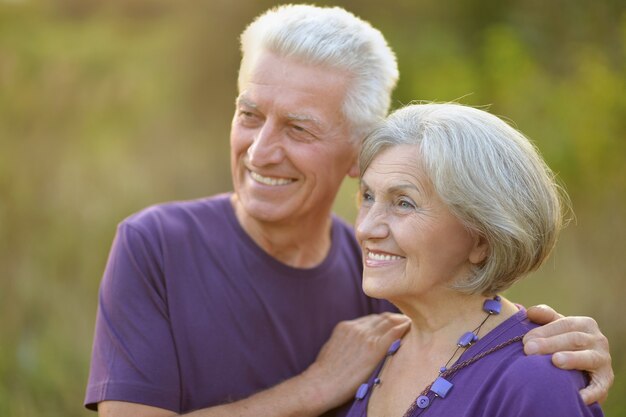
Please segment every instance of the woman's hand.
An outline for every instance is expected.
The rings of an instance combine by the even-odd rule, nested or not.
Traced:
[[[611,364],[608,339],[602,334],[596,321],[589,317],[564,317],[547,305],[538,305],[528,309],[527,313],[530,320],[543,326],[534,329],[527,333],[523,340],[525,353],[529,355],[534,354],[553,354],[552,359],[553,364],[562,369],[575,369],[588,372],[591,379],[589,385],[580,391],[580,395],[585,403],[603,402],[607,398],[609,388],[613,384],[614,376]]]

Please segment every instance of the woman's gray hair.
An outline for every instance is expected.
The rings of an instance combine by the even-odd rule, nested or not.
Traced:
[[[292,57],[306,64],[320,65],[345,71],[349,74],[351,81],[343,106],[344,115],[349,122],[356,140],[360,141],[379,122],[388,114],[391,100],[391,93],[396,84],[399,74],[395,56],[380,32],[368,23],[339,7],[319,7],[307,5],[284,5],[269,10],[255,19],[244,31],[241,36],[242,61],[239,76],[239,85],[241,90],[242,78],[258,53],[265,50],[287,58]]]
[[[419,145],[415,163],[421,163],[436,192],[455,216],[471,230],[476,232],[488,242],[489,252],[484,262],[476,267],[469,278],[453,286],[460,291],[490,296],[506,289],[525,274],[538,268],[547,257],[554,246],[564,221],[564,209],[569,207],[569,200],[535,147],[524,135],[494,115],[475,108],[450,103],[446,104],[415,104],[395,111],[365,139],[359,159],[361,176],[376,156],[386,148],[404,144]]]

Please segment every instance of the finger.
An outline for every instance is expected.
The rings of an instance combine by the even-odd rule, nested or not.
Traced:
[[[579,391],[583,401],[586,405],[590,405],[596,402],[601,403],[607,400],[608,394],[608,390],[612,382],[612,377],[611,382],[597,381],[593,379],[588,386],[583,389]]]
[[[389,344],[393,342],[398,339],[401,339],[407,332],[410,328],[411,322],[412,321],[408,320],[395,325],[390,328],[384,336],[385,342]]]
[[[546,324],[554,321],[560,318],[563,318],[563,316],[550,307],[546,305],[542,304],[528,308],[527,313],[529,320],[535,323],[540,324]]]
[[[524,338],[524,351],[527,355],[540,354],[552,354],[557,352],[572,351],[578,351],[593,348],[595,340],[590,334],[581,332],[567,332],[548,337],[541,337],[528,339]]]
[[[602,358],[602,355],[596,355],[600,357],[594,360],[603,364],[599,367],[598,367],[596,371],[590,374],[590,378],[589,385],[580,391],[579,392],[585,404],[589,405],[595,402],[604,402],[607,398],[609,389],[613,383],[614,379],[614,374],[611,365],[610,354],[608,358]]]
[[[374,323],[372,330],[379,333],[384,333],[388,331],[392,328],[399,325],[404,326],[410,323],[410,319],[406,316],[402,314],[392,313],[384,313],[379,315],[379,320]]]
[[[411,322],[409,318],[403,315],[392,313],[385,313],[364,323],[360,330],[366,337],[369,343],[373,345],[374,350],[378,351],[382,349],[386,351],[393,342],[403,336],[409,328]]]
[[[392,313],[384,313],[382,314],[370,315],[351,320],[341,322],[337,324],[329,341],[327,349],[332,351],[332,345],[351,344],[357,343],[363,348],[369,351],[371,355],[381,357],[388,348],[391,343],[402,335],[410,324],[410,320],[404,315]]]
[[[601,335],[597,323],[591,317],[565,317],[556,320],[549,323],[533,329],[527,333],[523,339],[525,343],[534,338],[546,338],[573,332],[583,332],[592,335]]]
[[[579,392],[584,402],[588,405],[597,402],[602,402],[607,399],[609,389],[613,382],[614,376],[611,364],[610,355],[602,355],[602,351],[592,350],[583,350],[572,352],[558,352],[552,356],[552,361],[554,365],[562,369],[569,370],[573,369],[580,370],[595,370],[590,373],[591,379],[588,386]]]
[[[606,400],[607,396],[604,391],[600,389],[594,385],[590,385],[585,388],[579,391],[579,393],[583,401],[586,405],[590,405],[596,402],[601,403]]]
[[[408,320],[408,317],[402,314],[386,312],[387,313],[376,314],[372,314],[360,317],[351,321],[356,325],[364,329],[374,329],[380,326],[384,326],[383,327],[397,324],[402,323]]]
[[[552,361],[555,366],[565,370],[573,370],[571,369],[581,370],[598,369],[604,365],[606,359],[595,350],[582,350],[578,351],[563,351],[552,354]]]

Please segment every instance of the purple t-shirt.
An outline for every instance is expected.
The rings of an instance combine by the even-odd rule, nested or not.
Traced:
[[[333,217],[331,251],[319,266],[308,269],[292,268],[271,257],[252,241],[238,223],[229,199],[229,194],[210,198],[154,206],[130,217],[119,225],[101,284],[90,373],[85,402],[88,408],[95,409],[98,402],[105,400],[129,401],[168,409],[180,413],[238,400],[275,385],[303,371],[311,364],[339,321],[392,309],[389,304],[365,297],[361,289],[361,253],[350,226]]]
[[[454,385],[444,398],[436,397],[432,391],[427,394],[428,400],[420,404],[428,404],[424,409],[407,403],[407,411],[411,405],[413,409],[409,416],[416,417],[423,414],[429,417],[560,417],[597,417],[603,415],[598,403],[586,407],[577,391],[588,385],[582,372],[560,370],[552,364],[550,355],[539,355],[525,356],[521,341],[517,341],[487,355],[447,378]],[[526,310],[522,310],[498,326],[473,345],[457,360],[458,364],[524,333],[537,326],[526,319]],[[366,417],[368,403],[372,388],[362,400],[355,400],[347,417]],[[381,363],[368,382],[370,388],[381,367]],[[415,387],[417,399],[424,387]]]

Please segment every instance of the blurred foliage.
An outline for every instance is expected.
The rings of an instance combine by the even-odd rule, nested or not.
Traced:
[[[144,206],[166,200],[193,198],[230,190],[228,132],[233,107],[238,60],[238,35],[254,16],[276,3],[266,0],[171,2],[163,0],[59,1],[49,2],[0,0],[0,305],[0,416],[87,416],[82,403],[87,376],[99,281],[117,221]],[[458,101],[473,105],[489,105],[492,112],[503,115],[534,140],[571,195],[576,216],[547,265],[509,291],[510,298],[527,305],[544,301],[565,314],[594,316],[610,340],[617,380],[604,407],[607,416],[625,416],[626,336],[621,319],[626,311],[621,298],[626,289],[626,58],[626,10],[622,1],[500,1],[400,0],[393,2],[355,1],[317,2],[344,6],[382,30],[398,55],[402,78],[393,100],[396,107],[414,100]],[[346,219],[353,220],[355,183],[347,181],[335,208]]]

